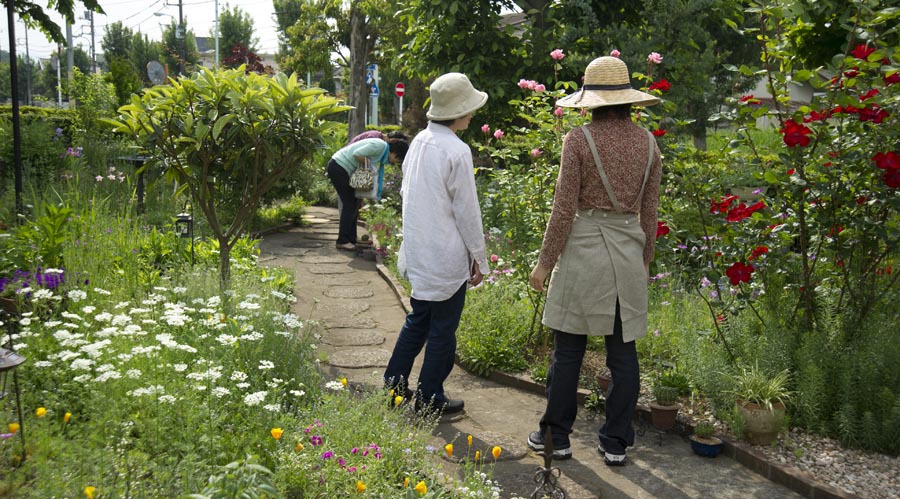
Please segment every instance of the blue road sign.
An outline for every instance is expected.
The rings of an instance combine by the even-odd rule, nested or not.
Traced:
[[[371,87],[370,94],[371,96],[375,96],[375,97],[379,96],[379,90],[377,84],[373,83]]]

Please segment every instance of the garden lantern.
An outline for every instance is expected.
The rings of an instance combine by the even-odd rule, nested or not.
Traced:
[[[178,237],[183,238],[190,238],[191,242],[191,266],[194,262],[194,247],[193,226],[192,205],[188,202],[186,202],[182,208],[182,212],[176,215],[175,227],[175,231]]]

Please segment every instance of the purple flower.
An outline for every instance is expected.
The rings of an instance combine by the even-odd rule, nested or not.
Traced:
[[[334,453],[331,451],[327,451],[323,453],[322,454],[321,456],[323,460],[325,460],[330,459],[334,457]]]
[[[311,444],[314,446],[322,445],[322,440],[321,436],[315,435],[311,437]]]

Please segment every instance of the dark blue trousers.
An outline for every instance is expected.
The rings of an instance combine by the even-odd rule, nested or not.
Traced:
[[[607,351],[606,363],[611,372],[612,382],[606,401],[606,420],[597,433],[607,453],[621,454],[634,443],[634,432],[632,421],[640,388],[639,367],[635,342],[623,343],[621,320],[617,303],[613,334],[604,337]],[[546,386],[547,405],[540,423],[540,431],[543,436],[549,426],[552,430],[554,446],[558,448],[570,446],[569,439],[577,413],[577,389],[581,367],[587,343],[587,336],[554,331],[555,346]]]
[[[341,202],[338,238],[336,244],[357,243],[357,231],[358,201],[355,195],[355,190],[349,185],[350,175],[335,160],[331,159],[327,165],[326,174],[334,187]]]
[[[418,380],[417,392],[421,400],[433,400],[438,405],[448,399],[444,391],[443,383],[449,375],[454,365],[456,346],[456,334],[465,301],[466,285],[465,282],[452,297],[443,301],[425,301],[411,298],[412,311],[407,315],[384,375],[385,386],[398,389],[401,394],[407,385],[415,359],[425,346],[425,356]]]

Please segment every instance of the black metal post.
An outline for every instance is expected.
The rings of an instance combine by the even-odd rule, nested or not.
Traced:
[[[22,224],[24,215],[23,190],[23,176],[21,152],[20,114],[18,96],[18,75],[15,33],[15,0],[8,0],[7,6],[10,54],[10,72],[12,103],[13,141],[13,149],[15,196],[16,224]]]
[[[568,497],[566,492],[557,482],[561,474],[559,468],[552,467],[553,451],[552,430],[548,427],[545,435],[544,450],[544,466],[539,468],[534,475],[533,480],[538,486],[531,495],[529,499],[565,499]]]

